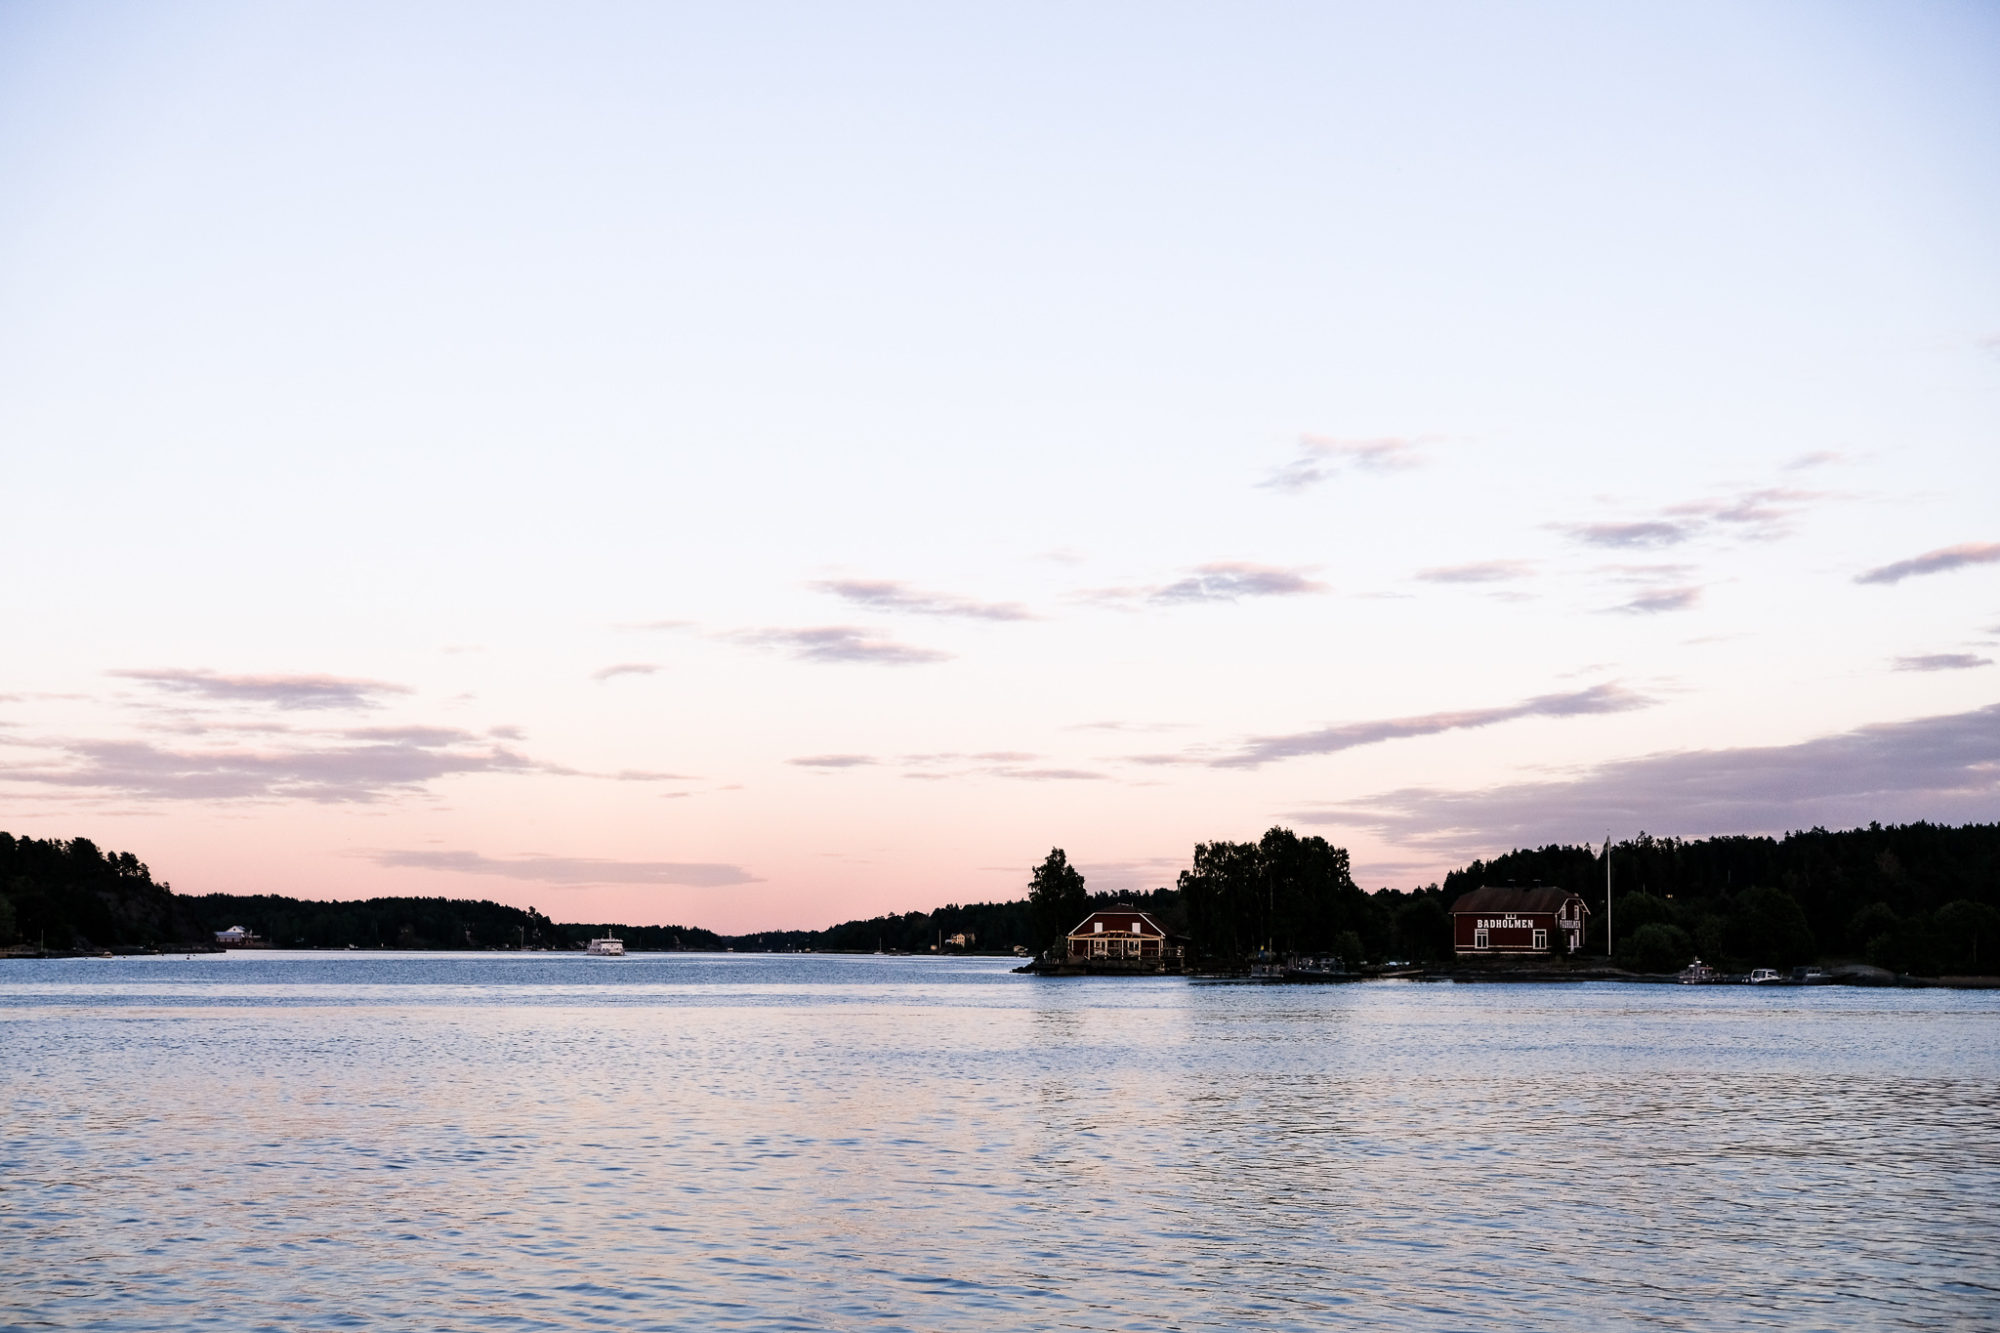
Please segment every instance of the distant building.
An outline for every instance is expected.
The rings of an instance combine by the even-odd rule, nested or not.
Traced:
[[[1548,954],[1559,948],[1570,954],[1581,949],[1588,910],[1580,896],[1563,889],[1547,886],[1523,888],[1487,886],[1462,895],[1449,909],[1453,921],[1455,953],[1462,956]]]
[[[258,938],[254,932],[238,925],[213,933],[217,944],[225,947],[250,945],[258,942]]]
[[[1116,907],[1093,912],[1067,934],[1068,958],[1073,961],[1114,960],[1126,959],[1158,962],[1180,957],[1181,945],[1170,938],[1168,932],[1147,913],[1128,907]]]
[[[944,945],[964,949],[973,947],[976,942],[976,934],[972,932],[961,932],[944,938]]]

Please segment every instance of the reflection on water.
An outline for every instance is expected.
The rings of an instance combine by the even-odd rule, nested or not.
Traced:
[[[446,1329],[1304,1328],[1989,1326],[1999,1321],[2000,994],[1963,992],[1375,984],[1327,988],[1014,977],[997,961],[880,958],[271,955],[0,963],[0,1031],[8,1112],[0,1156],[0,1274],[9,1326],[113,1329],[412,1326]]]

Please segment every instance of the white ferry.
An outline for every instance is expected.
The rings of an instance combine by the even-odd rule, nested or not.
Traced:
[[[622,940],[613,935],[602,938],[596,938],[589,941],[586,951],[588,955],[617,957],[625,955],[625,948]]]

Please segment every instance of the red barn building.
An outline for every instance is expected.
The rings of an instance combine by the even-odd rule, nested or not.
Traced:
[[[1486,886],[1460,896],[1451,908],[1455,950],[1458,955],[1547,954],[1557,947],[1572,953],[1581,950],[1588,910],[1580,896],[1556,887],[1522,888]]]
[[[1178,942],[1171,941],[1167,931],[1147,913],[1127,906],[1093,912],[1067,934],[1068,956],[1071,961],[1113,960],[1124,959],[1158,962],[1181,955]]]

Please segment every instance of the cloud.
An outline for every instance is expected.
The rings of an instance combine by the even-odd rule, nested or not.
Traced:
[[[915,780],[937,781],[976,777],[1024,781],[1110,781],[1108,775],[1090,770],[1036,764],[1043,757],[1033,753],[1013,751],[992,751],[968,753],[949,752],[901,756],[901,762],[909,768],[902,776]]]
[[[1739,528],[1754,529],[1759,536],[1779,536],[1799,508],[1827,497],[1825,493],[1784,488],[1762,488],[1741,492],[1732,496],[1679,503],[1666,508],[1665,513]]]
[[[639,884],[715,887],[761,882],[742,867],[730,864],[639,861],[536,855],[495,858],[468,851],[387,850],[366,853],[376,864],[389,868],[411,868],[512,878],[562,886],[620,885]]]
[[[1257,485],[1263,488],[1292,492],[1305,490],[1349,468],[1373,472],[1399,471],[1421,466],[1424,461],[1418,451],[1418,440],[1399,438],[1342,440],[1308,435],[1301,438],[1295,458],[1273,472]]]
[[[1692,837],[1731,833],[1747,834],[1925,819],[1949,822],[1990,821],[2000,797],[2000,704],[1972,711],[1864,727],[1791,745],[1664,753],[1601,764],[1563,778],[1512,784],[1476,792],[1410,788],[1293,816],[1302,822],[1372,829],[1406,844],[1479,852],[1644,830]]]
[[[1895,659],[1894,670],[1924,672],[1970,669],[1991,665],[1991,659],[1967,653],[1946,653],[1899,657]]]
[[[1427,714],[1400,718],[1335,725],[1306,732],[1248,739],[1233,753],[1206,761],[1213,767],[1252,768],[1280,760],[1333,753],[1386,741],[1487,727],[1527,717],[1571,717],[1622,712],[1650,706],[1653,701],[1611,682],[1578,691],[1540,696],[1503,707]]]
[[[1557,529],[1586,544],[1617,549],[1653,549],[1677,545],[1704,534],[1715,533],[1768,541],[1785,535],[1794,516],[1807,505],[1828,498],[1827,493],[1775,487],[1763,487],[1667,505],[1650,515],[1628,520],[1554,525]]]
[[[1038,618],[1020,603],[983,602],[944,593],[919,590],[899,581],[887,580],[839,579],[819,581],[811,586],[849,601],[875,609],[932,616],[1004,621],[1020,621]]]
[[[827,754],[794,758],[785,761],[791,765],[820,769],[841,769],[873,765],[878,762],[874,757],[858,754]]]
[[[1176,881],[1178,872],[1188,864],[1184,857],[1154,857],[1125,860],[1096,860],[1076,866],[1086,875],[1087,889],[1093,893],[1143,893],[1153,888],[1172,886]]]
[[[1457,565],[1427,568],[1419,571],[1416,576],[1421,581],[1449,584],[1478,584],[1508,581],[1532,576],[1535,568],[1529,561],[1497,559]]]
[[[1315,594],[1326,591],[1326,585],[1309,577],[1309,568],[1270,566],[1245,562],[1219,561],[1194,567],[1182,577],[1168,584],[1096,589],[1080,594],[1089,600],[1104,603],[1129,605],[1140,602],[1162,605],[1236,601],[1242,598]]]
[[[283,709],[360,709],[380,706],[380,695],[411,693],[406,687],[374,680],[315,675],[228,675],[205,669],[112,670],[109,675],[140,682],[165,692],[224,702],[269,704]]]
[[[1129,732],[1151,733],[1185,729],[1192,724],[1175,722],[1155,723],[1135,723],[1119,721],[1097,721],[1068,725],[1063,730],[1084,731]]]
[[[847,626],[823,626],[800,628],[774,628],[739,631],[727,637],[743,643],[785,651],[796,659],[816,662],[909,665],[939,662],[951,658],[949,653],[901,643],[882,637],[863,627]]]
[[[2000,543],[1960,543],[1876,568],[1857,576],[1854,581],[1860,584],[1894,584],[1906,578],[1945,572],[1977,564],[2000,562]]]
[[[1302,570],[1237,562],[1215,562],[1197,567],[1186,577],[1151,592],[1150,600],[1161,603],[1232,601],[1245,597],[1286,596],[1323,592],[1327,586],[1308,577]]]
[[[1693,534],[1694,526],[1686,523],[1656,520],[1568,525],[1562,529],[1577,539],[1592,545],[1617,548],[1653,548],[1677,544],[1686,540]]]
[[[1841,451],[1820,450],[1806,453],[1794,458],[1783,464],[1783,470],[1790,471],[1804,470],[1846,462],[1849,456]]]
[[[1641,593],[1614,610],[1635,614],[1656,614],[1690,609],[1699,599],[1703,589],[1695,586],[1653,589]]]
[[[283,737],[258,747],[173,748],[142,741],[66,740],[37,746],[54,754],[43,763],[0,765],[0,781],[168,800],[298,799],[322,803],[371,802],[393,793],[417,792],[438,779],[464,774],[554,771],[508,749],[448,728],[405,727],[361,730],[321,737]]]
[[[618,664],[602,668],[592,673],[592,679],[600,683],[623,676],[656,674],[661,668],[658,664],[633,662]]]

